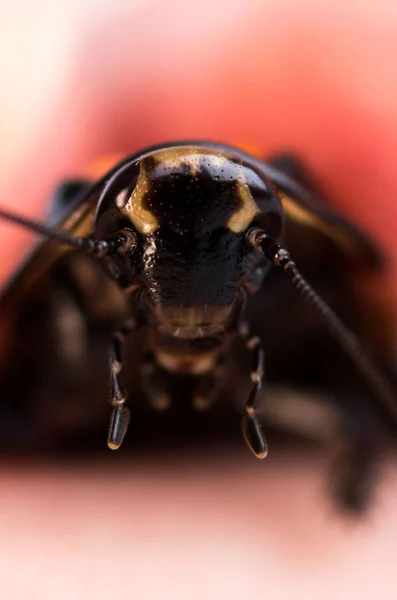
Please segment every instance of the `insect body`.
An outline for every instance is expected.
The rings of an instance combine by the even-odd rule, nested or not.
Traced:
[[[296,223],[321,236],[333,251],[326,259],[330,266],[338,253],[353,264],[378,266],[380,256],[361,233],[329,208],[318,203],[304,185],[289,175],[283,162],[264,163],[236,149],[212,143],[182,143],[152,148],[126,159],[93,186],[76,185],[76,199],[71,207],[61,207],[64,214],[56,219],[58,227],[39,224],[1,209],[0,216],[25,226],[64,245],[56,246],[54,241],[43,244],[5,294],[0,309],[4,311],[20,291],[29,289],[40,276],[68,248],[74,248],[97,258],[121,291],[128,306],[127,315],[110,340],[110,402],[113,407],[108,438],[109,448],[116,449],[121,445],[129,422],[127,399],[121,379],[128,364],[122,366],[123,345],[130,334],[142,328],[147,332],[148,350],[142,368],[147,393],[155,407],[165,408],[169,403],[164,381],[166,374],[194,377],[196,383],[192,401],[200,409],[208,408],[216,398],[224,376],[224,365],[234,338],[243,337],[252,360],[251,388],[246,399],[242,424],[244,436],[251,450],[260,458],[266,456],[267,446],[258,418],[265,368],[265,357],[261,337],[251,328],[246,308],[251,296],[266,288],[266,277],[272,266],[278,267],[324,321],[360,371],[373,393],[392,417],[397,419],[397,406],[388,382],[363,350],[355,337],[306,282],[283,243],[288,244],[288,222]]]

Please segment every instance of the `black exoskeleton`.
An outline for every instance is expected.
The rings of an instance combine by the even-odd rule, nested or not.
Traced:
[[[322,331],[321,318],[353,363],[351,369],[359,372],[368,386],[370,396],[379,402],[380,410],[397,423],[397,400],[383,371],[377,367],[353,334],[311,287],[296,264],[301,256],[303,265],[321,267],[333,277],[343,262],[357,268],[377,269],[382,261],[371,243],[354,227],[316,199],[292,159],[279,159],[264,163],[236,149],[217,144],[196,142],[166,145],[141,152],[123,161],[97,183],[71,182],[60,189],[58,207],[47,226],[1,209],[0,217],[28,227],[47,238],[6,291],[0,304],[3,315],[9,315],[18,295],[30,293],[46,275],[65,259],[67,249],[76,249],[100,262],[117,292],[108,290],[108,283],[94,287],[91,266],[78,267],[77,280],[83,291],[77,292],[79,311],[69,307],[69,321],[76,325],[76,336],[65,330],[59,348],[65,343],[63,362],[73,361],[73,350],[81,363],[84,358],[73,345],[73,339],[82,339],[78,321],[84,313],[84,295],[95,296],[89,303],[92,314],[112,295],[112,320],[119,323],[110,340],[110,402],[113,407],[107,445],[116,450],[123,441],[130,419],[125,386],[121,380],[129,362],[123,366],[123,351],[129,336],[145,332],[145,353],[140,357],[143,386],[153,406],[165,410],[171,403],[166,381],[168,377],[192,378],[195,382],[192,397],[193,405],[200,410],[208,408],[218,396],[226,377],[228,358],[235,338],[243,338],[251,363],[251,382],[244,405],[242,424],[244,437],[253,453],[261,459],[267,455],[267,445],[259,419],[262,409],[265,362],[269,383],[287,378],[287,384],[308,390],[299,350],[294,353],[291,365],[279,377],[277,372],[293,343],[283,337],[283,326],[291,318],[283,300],[261,316],[259,306],[253,311],[251,297],[263,299],[266,294],[266,280],[270,280],[269,299],[275,298],[272,267],[277,267],[277,289],[281,289],[289,279],[305,302],[321,319],[312,319]],[[341,487],[344,504],[359,505],[361,500],[360,490],[374,453],[361,464],[355,449],[365,446],[366,436],[359,433],[349,452],[359,466]],[[14,319],[5,316],[2,344],[3,356],[10,352]],[[326,375],[314,379],[316,385],[332,395],[332,379],[325,368]],[[63,292],[62,285],[55,284],[58,306],[69,301]],[[302,353],[305,337],[317,338],[310,328],[302,334]],[[294,231],[296,227],[307,232],[300,239]],[[270,320],[268,331],[257,322]],[[364,474],[353,484],[360,468]],[[291,297],[286,306],[294,305]],[[323,368],[316,365],[317,374]]]

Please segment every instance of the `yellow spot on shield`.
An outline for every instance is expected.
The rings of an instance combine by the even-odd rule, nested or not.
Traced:
[[[203,153],[201,149],[192,146],[187,148],[186,147],[180,148],[176,147],[156,152],[153,156],[156,162],[161,164],[166,168],[174,169],[183,166],[187,166],[190,170],[193,177],[194,177],[198,174],[200,166],[200,157]]]
[[[200,166],[200,161],[206,162],[210,163],[212,167],[220,169],[226,166],[229,160],[227,156],[214,150],[201,147],[192,146],[190,147],[178,147],[170,148],[156,152],[153,157],[156,162],[171,169],[186,166],[190,169],[192,176],[196,177],[199,172]]]
[[[144,207],[144,202],[150,191],[150,181],[144,165],[144,161],[140,161],[140,171],[136,185],[130,197],[123,210],[123,212],[130,220],[136,230],[145,235],[151,234],[155,232],[159,226],[159,223],[155,215],[148,209]]]
[[[198,154],[193,154],[186,157],[185,162],[189,168],[191,173],[193,177],[196,177],[199,172],[200,166],[200,158]]]
[[[242,205],[232,214],[227,223],[229,229],[237,233],[245,231],[256,215],[260,214],[260,210],[253,198],[250,190],[245,180],[243,169],[241,167],[236,184],[237,186],[237,193]]]
[[[217,154],[210,152],[208,158],[210,161],[212,167],[216,170],[220,170],[224,169],[226,170],[230,160],[227,156],[221,154]]]

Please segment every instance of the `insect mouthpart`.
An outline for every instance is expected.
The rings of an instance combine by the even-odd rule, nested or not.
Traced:
[[[221,306],[205,306],[187,307],[152,307],[152,311],[161,332],[176,337],[190,339],[215,336],[223,333],[225,329],[225,325],[233,310],[234,306],[230,305],[225,307]]]

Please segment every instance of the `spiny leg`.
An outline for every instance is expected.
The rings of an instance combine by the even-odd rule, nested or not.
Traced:
[[[257,458],[265,458],[267,455],[267,445],[257,414],[260,403],[260,396],[262,387],[264,372],[264,352],[261,341],[258,337],[253,337],[247,341],[247,347],[253,355],[253,367],[251,373],[251,378],[253,385],[251,392],[245,406],[245,413],[242,419],[242,429],[245,440],[251,450]]]
[[[121,388],[119,375],[122,367],[122,350],[126,337],[136,328],[136,324],[132,321],[122,327],[113,334],[111,342],[109,354],[110,366],[110,404],[114,407],[111,415],[107,442],[110,449],[117,450],[121,445],[125,436],[130,420],[130,411],[125,405],[126,399],[125,395]]]

